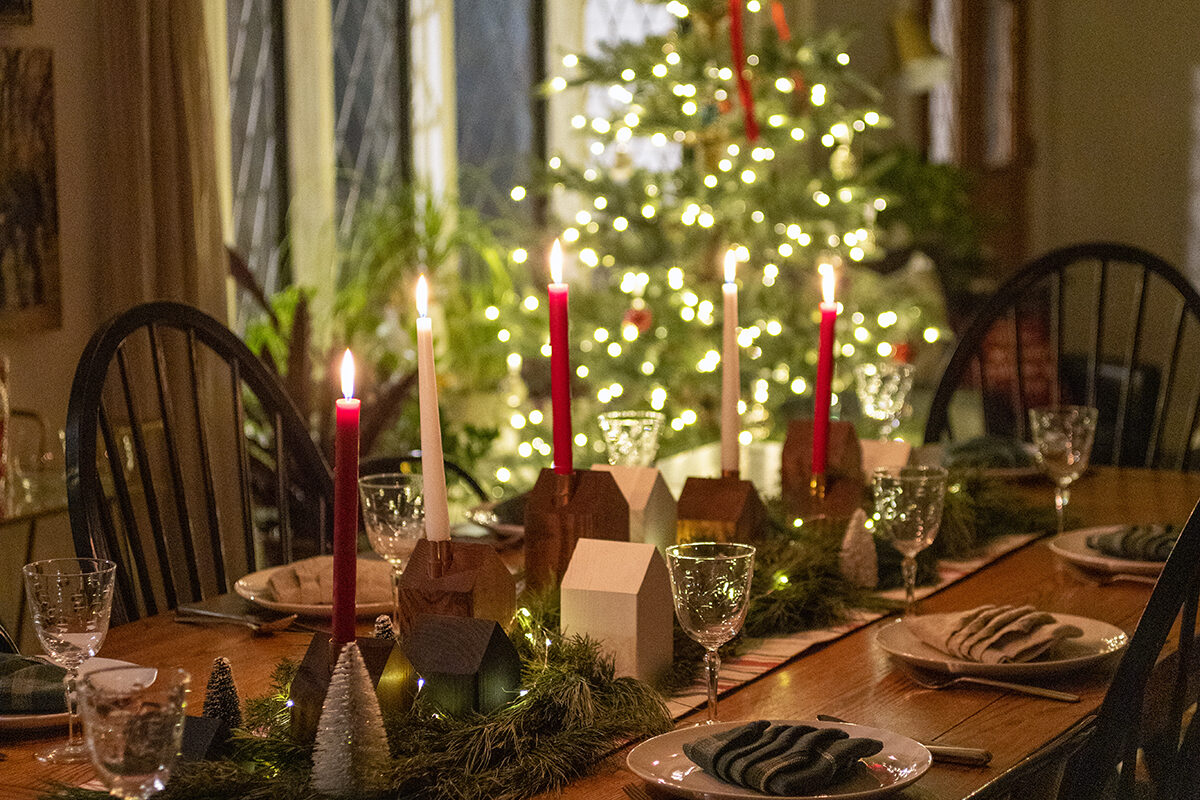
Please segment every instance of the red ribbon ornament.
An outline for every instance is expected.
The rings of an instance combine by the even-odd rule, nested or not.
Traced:
[[[742,20],[742,0],[729,0],[731,46],[740,99],[744,110],[744,125],[747,138],[751,142],[756,142],[759,136],[759,130],[754,114],[754,102],[749,83],[744,71],[745,60],[744,55],[744,42]]]

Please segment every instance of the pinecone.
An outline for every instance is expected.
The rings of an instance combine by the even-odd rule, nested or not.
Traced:
[[[385,614],[380,614],[375,621],[373,634],[374,638],[379,639],[394,640],[396,637],[396,632],[391,617]]]

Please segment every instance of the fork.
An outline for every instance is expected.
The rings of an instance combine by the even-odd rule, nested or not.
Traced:
[[[901,670],[915,683],[927,689],[941,689],[959,685],[979,685],[1008,690],[1063,702],[1078,702],[1080,697],[1074,694],[1030,685],[1014,683],[975,676],[960,676],[946,675],[923,669],[904,662],[898,662]]]

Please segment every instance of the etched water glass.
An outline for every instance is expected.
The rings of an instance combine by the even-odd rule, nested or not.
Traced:
[[[905,408],[913,380],[913,368],[910,364],[895,362],[859,363],[854,369],[856,392],[863,414],[880,424],[879,437],[887,440],[898,425]]]
[[[753,546],[736,543],[702,542],[674,545],[665,549],[675,610],[681,626],[688,635],[704,647],[708,694],[707,723],[715,723],[717,719],[718,676],[720,667],[719,647],[729,641],[740,631],[748,609],[755,551]]]
[[[80,681],[80,703],[88,752],[101,780],[114,796],[128,800],[143,800],[164,788],[180,751],[190,677],[183,669],[159,669],[129,665],[92,671]]]
[[[1060,406],[1029,409],[1031,437],[1036,448],[1035,457],[1041,469],[1055,485],[1055,503],[1058,533],[1063,534],[1065,509],[1069,501],[1069,486],[1086,470],[1094,440],[1099,410],[1086,406]]]
[[[363,523],[373,550],[388,562],[392,570],[393,620],[399,625],[400,605],[399,584],[404,567],[424,532],[423,481],[421,475],[398,473],[382,473],[359,477],[359,488],[363,512]]]
[[[888,541],[902,555],[902,573],[905,591],[905,615],[916,613],[915,585],[917,569],[916,555],[933,543],[939,529],[944,505],[948,474],[946,469],[938,466],[905,466],[878,468],[873,472],[873,489],[879,536]]]
[[[612,465],[637,466],[649,466],[653,463],[658,451],[660,433],[665,420],[664,414],[654,411],[615,411],[599,414],[598,419],[605,443],[608,462]]]
[[[65,558],[38,561],[27,564],[22,569],[25,587],[36,633],[43,648],[51,660],[66,669],[65,691],[68,714],[68,742],[37,752],[38,760],[50,763],[79,763],[88,761],[88,754],[82,738],[78,735],[75,703],[78,672],[82,663],[98,653],[106,636],[109,625],[117,564],[108,560],[84,558]]]

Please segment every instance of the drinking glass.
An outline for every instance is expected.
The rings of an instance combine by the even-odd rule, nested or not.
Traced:
[[[143,800],[164,788],[180,750],[190,677],[183,669],[158,669],[135,666],[121,666],[92,671],[80,681],[80,704],[84,726],[84,735],[93,765],[112,795],[127,800]]]
[[[37,752],[38,760],[50,763],[79,763],[88,761],[87,749],[77,731],[75,700],[78,671],[81,664],[99,651],[108,630],[113,594],[116,564],[109,560],[85,558],[44,559],[25,565],[22,569],[26,591],[37,636],[50,659],[67,670],[65,692],[68,714],[68,742]]]
[[[864,363],[855,366],[856,391],[863,414],[880,423],[880,439],[887,440],[898,425],[913,383],[913,368],[910,364],[896,362]]]
[[[658,442],[665,416],[657,411],[615,411],[599,414],[598,419],[607,449],[607,458],[610,465],[649,466],[653,463],[658,450]]]
[[[390,564],[392,571],[393,620],[399,625],[400,609],[399,584],[404,567],[424,532],[423,483],[421,475],[394,473],[383,473],[359,477],[359,486],[363,512],[363,521],[373,550]]]
[[[935,466],[905,466],[878,468],[873,472],[873,492],[880,536],[891,543],[902,556],[902,572],[905,588],[905,616],[916,612],[915,586],[917,568],[916,555],[933,543],[938,531],[942,515],[948,474],[946,468]]]
[[[1094,439],[1098,415],[1097,408],[1084,406],[1037,407],[1029,410],[1031,436],[1036,447],[1036,459],[1040,467],[1055,484],[1056,497],[1055,501],[1058,533],[1063,534],[1065,509],[1069,501],[1069,486],[1086,470]]]
[[[717,681],[720,665],[718,648],[734,637],[741,628],[747,612],[755,551],[754,547],[746,544],[703,542],[674,545],[665,549],[675,609],[679,622],[688,635],[704,647],[708,690],[707,723],[715,723],[717,719]]]

